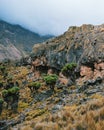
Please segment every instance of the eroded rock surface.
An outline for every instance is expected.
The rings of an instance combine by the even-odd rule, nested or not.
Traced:
[[[83,25],[80,27],[70,27],[67,32],[66,32],[62,35],[53,39],[49,40],[48,41],[41,44],[38,44],[34,45],[33,50],[33,52],[31,56],[33,61],[32,64],[35,67],[42,66],[46,66],[50,68],[54,68],[57,70],[61,70],[62,67],[67,63],[75,62],[77,63],[77,67],[76,72],[79,72],[81,77],[79,80],[79,82],[83,81],[83,82],[89,79],[95,79],[98,77],[104,77],[104,30],[104,25],[97,26],[89,25]]]

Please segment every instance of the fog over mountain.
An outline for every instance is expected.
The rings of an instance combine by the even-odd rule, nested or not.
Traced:
[[[17,24],[21,25],[26,28],[34,32],[36,32],[43,35],[50,34],[58,35],[61,34],[67,30],[69,26],[78,25],[85,24],[83,23],[89,24],[87,23],[94,24],[102,24],[104,20],[104,7],[103,9],[104,1],[102,0],[0,0],[0,19],[4,20],[13,24]]]

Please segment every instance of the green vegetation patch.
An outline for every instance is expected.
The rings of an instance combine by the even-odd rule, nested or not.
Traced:
[[[2,96],[5,97],[9,95],[10,94],[15,94],[21,89],[18,87],[13,87],[7,90],[6,89],[2,90]]]
[[[69,63],[64,66],[61,71],[63,74],[67,76],[72,74],[72,73],[75,69],[77,66],[77,64],[73,62],[71,63]]]
[[[2,96],[5,97],[8,95],[8,90],[4,89],[3,91],[2,89]]]
[[[0,104],[3,104],[4,101],[1,97],[0,100]]]
[[[48,75],[43,77],[43,78],[47,84],[51,84],[56,83],[56,82],[58,78],[59,77],[55,74],[51,74],[53,75]]]
[[[17,93],[20,89],[20,88],[15,86],[15,87],[8,89],[8,92],[12,94],[13,94]]]
[[[31,82],[28,86],[29,88],[34,87],[32,88],[39,89],[41,87],[41,83],[39,82]]]

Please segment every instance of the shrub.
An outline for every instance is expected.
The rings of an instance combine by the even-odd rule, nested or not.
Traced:
[[[0,98],[0,104],[3,104],[4,100]]]
[[[0,98],[0,115],[1,115],[3,107],[3,104],[4,100]]]
[[[4,71],[6,72],[3,73],[4,79],[8,76],[8,72]]]
[[[5,88],[2,92],[2,96],[5,97],[9,96],[7,95],[15,94],[19,91],[19,87],[13,87],[7,90]]]
[[[7,80],[8,83],[12,81],[12,77],[10,75],[9,77],[8,75]]]
[[[5,66],[1,65],[0,66],[0,70],[3,74],[5,70],[6,69]]]
[[[8,88],[8,93],[11,94],[15,94],[20,90],[19,87],[13,86],[15,87],[13,87],[9,89]]]
[[[4,89],[2,92],[2,97],[5,99],[3,100],[7,103],[7,107],[8,109],[10,105],[11,107],[11,109],[15,112],[17,112],[18,105],[19,93],[19,87],[15,86],[14,87],[7,89],[9,90]]]
[[[8,90],[4,89],[3,91],[2,89],[2,96],[4,97],[8,96]]]
[[[66,64],[62,69],[61,72],[66,76],[72,75],[77,65],[76,63],[70,63]]]
[[[41,83],[39,82],[31,82],[28,86],[31,90],[32,91],[37,90],[41,87]]]
[[[51,74],[53,75],[48,75],[43,77],[46,83],[46,84],[50,86],[50,88],[54,90],[54,87],[56,82],[58,78],[59,77],[55,74]]]
[[[3,82],[0,81],[0,87],[3,87]]]
[[[46,84],[52,84],[56,83],[56,82],[58,78],[59,77],[55,74],[50,75],[44,76],[44,81],[45,79]]]

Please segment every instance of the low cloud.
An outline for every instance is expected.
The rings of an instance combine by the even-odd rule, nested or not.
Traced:
[[[69,27],[70,26],[85,24],[102,24],[104,21],[104,7],[103,9],[104,1],[102,0],[0,0],[0,19],[4,20],[13,24],[18,24],[34,32],[36,32],[42,35],[51,34],[57,35],[61,34],[66,31]]]

